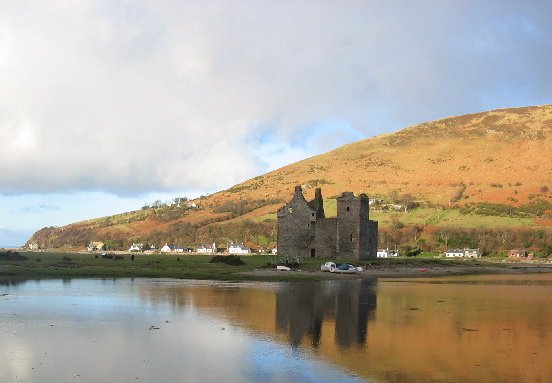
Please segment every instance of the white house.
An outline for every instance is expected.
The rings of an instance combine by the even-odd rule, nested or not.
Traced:
[[[230,244],[228,251],[229,254],[249,254],[251,253],[251,249],[249,247],[245,246],[242,244]]]
[[[31,250],[37,250],[39,249],[39,245],[36,242],[32,242],[28,244],[28,248]]]
[[[173,252],[175,251],[176,245],[172,244],[166,244],[159,250],[162,252]]]
[[[139,252],[143,251],[143,247],[144,247],[142,243],[133,243],[131,247],[130,247],[128,251],[133,252]]]
[[[464,256],[467,257],[477,258],[481,257],[481,252],[479,248],[473,249],[464,248]]]
[[[377,258],[384,258],[395,257],[399,256],[399,251],[397,250],[389,250],[388,248],[386,249],[378,249],[377,252]]]
[[[196,250],[197,253],[212,254],[216,253],[216,247],[215,243],[211,243],[213,244],[204,244],[197,247]]]
[[[445,257],[450,257],[448,258],[457,257],[468,257],[477,258],[481,257],[481,253],[480,249],[471,249],[466,248],[462,249],[450,249],[444,252]]]
[[[275,255],[277,254],[277,247],[274,247],[271,251],[272,254]]]
[[[456,257],[464,257],[464,250],[462,249],[450,249],[446,251],[445,251],[444,255],[446,256],[444,257],[451,257],[449,258]]]
[[[189,250],[185,247],[184,247],[172,244],[166,244],[159,250],[162,252],[170,252],[181,253],[186,252]]]

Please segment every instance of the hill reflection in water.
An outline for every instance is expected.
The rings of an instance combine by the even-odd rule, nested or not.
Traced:
[[[546,381],[552,374],[552,360],[546,357],[552,342],[547,323],[552,315],[552,275],[531,275],[527,276],[483,276],[405,280],[355,280],[302,283],[197,285],[192,288],[157,289],[144,292],[141,297],[154,300],[167,299],[176,306],[223,317],[250,333],[298,348],[319,358],[330,361],[355,374],[380,382],[463,382],[468,381],[489,382],[504,381],[531,382]]]

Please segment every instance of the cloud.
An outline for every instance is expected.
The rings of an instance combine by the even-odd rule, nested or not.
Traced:
[[[495,1],[483,3],[472,1],[426,2],[269,2],[241,1],[227,2],[135,1],[24,2],[8,0],[0,4],[0,194],[45,193],[96,190],[128,195],[157,191],[216,190],[304,156],[312,155],[347,141],[396,129],[414,122],[497,107],[550,102],[552,83],[551,26],[547,18],[552,9],[548,2]],[[268,143],[257,132],[258,126],[272,126],[274,140]],[[276,156],[268,159],[258,155],[264,147]]]

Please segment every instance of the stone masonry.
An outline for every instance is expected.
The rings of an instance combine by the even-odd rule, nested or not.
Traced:
[[[344,192],[337,200],[337,217],[325,218],[322,195],[320,187],[315,190],[315,198],[308,203],[304,198],[301,187],[298,185],[290,202],[278,210],[277,216],[278,220],[278,254],[285,257],[302,256],[327,258],[332,257],[348,260],[364,260],[370,258],[376,258],[377,250],[377,243],[378,223],[369,219],[369,199],[364,193],[357,197],[351,192]]]

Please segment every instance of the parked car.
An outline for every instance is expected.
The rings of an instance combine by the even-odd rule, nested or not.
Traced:
[[[327,271],[329,272],[331,269],[332,268],[337,268],[336,263],[332,262],[326,262],[325,264],[321,265],[320,270],[324,272]]]
[[[337,267],[330,268],[330,272],[335,273],[351,273],[351,274],[363,271],[362,267],[356,267],[350,264],[342,264]]]

